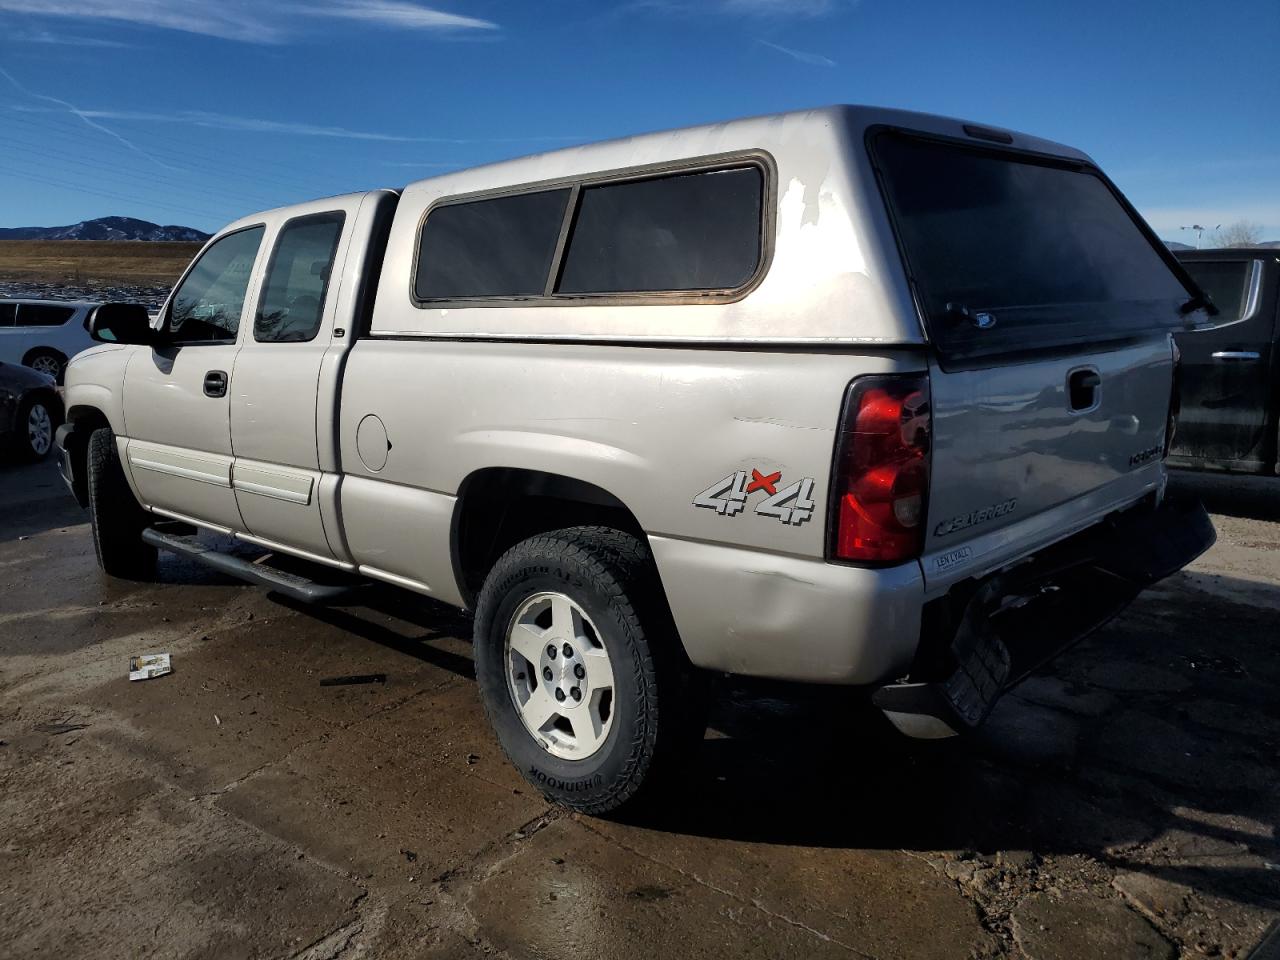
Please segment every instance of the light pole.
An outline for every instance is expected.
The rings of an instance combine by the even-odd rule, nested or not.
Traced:
[[[1200,249],[1201,240],[1204,231],[1209,228],[1198,224],[1194,224],[1189,226],[1181,226],[1179,230],[1191,230],[1196,232],[1196,240],[1195,249]],[[1221,228],[1220,224],[1211,229],[1217,230]]]

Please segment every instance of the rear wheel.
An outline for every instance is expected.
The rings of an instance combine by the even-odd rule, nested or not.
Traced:
[[[141,540],[142,531],[148,526],[148,515],[136,501],[126,480],[120,463],[114,433],[108,428],[99,428],[92,433],[88,443],[86,461],[90,515],[96,555],[103,571],[114,577],[136,580],[152,579],[155,573],[157,550]]]
[[[24,364],[37,371],[53,377],[56,381],[61,382],[66,363],[66,357],[52,348],[43,348],[32,351],[24,360]]]
[[[475,649],[477,679],[487,715],[506,754],[524,776],[550,800],[586,813],[603,814],[633,800],[703,732],[689,718],[699,716],[689,667],[681,651],[647,549],[635,536],[609,528],[581,526],[537,536],[518,544],[501,557],[486,580],[477,605]]]

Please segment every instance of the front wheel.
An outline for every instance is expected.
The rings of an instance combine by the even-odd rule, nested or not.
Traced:
[[[52,448],[54,432],[58,428],[60,417],[58,409],[49,400],[39,397],[26,400],[20,407],[15,425],[15,433],[19,454],[24,460],[37,461],[44,459]]]
[[[594,815],[609,812],[630,801],[687,746],[693,726],[687,721],[701,712],[685,700],[694,695],[690,678],[648,551],[637,537],[611,528],[578,527],[536,536],[513,547],[498,562],[486,580],[476,608],[475,651],[477,679],[485,710],[503,749],[525,778],[553,802]]]
[[[110,428],[99,428],[90,435],[87,447],[86,465],[90,514],[95,550],[100,567],[110,576],[133,580],[148,580],[154,578],[158,550],[141,540],[141,534],[148,524],[148,515],[135,499],[125,477],[118,453],[115,436]]]

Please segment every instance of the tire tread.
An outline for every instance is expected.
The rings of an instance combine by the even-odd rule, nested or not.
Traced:
[[[108,575],[124,579],[145,580],[154,577],[157,555],[156,549],[141,540],[141,533],[148,524],[148,516],[137,502],[124,476],[113,432],[108,428],[99,428],[91,434],[87,445],[86,460],[89,505],[94,546],[99,565]]]
[[[645,785],[660,777],[676,747],[680,693],[689,671],[678,643],[661,641],[676,637],[648,547],[634,535],[611,527],[585,526],[557,530],[531,537],[508,550],[497,562],[483,585],[477,606],[476,635],[478,643],[487,638],[505,586],[521,572],[550,573],[559,563],[577,568],[602,592],[615,615],[640,642],[632,645],[630,668],[635,686],[643,695],[621,773],[602,789],[589,796],[548,794],[553,801],[592,816],[610,812],[635,799]],[[494,706],[487,695],[481,699],[491,727],[497,728]],[[523,773],[523,764],[498,737],[505,755]],[[615,671],[623,666],[615,662]]]

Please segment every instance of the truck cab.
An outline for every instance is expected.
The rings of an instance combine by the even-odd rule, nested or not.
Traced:
[[[1184,469],[1270,475],[1280,473],[1280,287],[1280,253],[1272,248],[1252,247],[1178,251],[1177,256],[1193,279],[1204,289],[1219,311],[1206,328],[1176,335],[1181,354],[1180,409],[1178,428],[1168,460],[1170,466]]]

